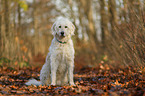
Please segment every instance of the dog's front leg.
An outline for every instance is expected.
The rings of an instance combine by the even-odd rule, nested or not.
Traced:
[[[51,65],[51,85],[56,85],[56,75],[57,67],[58,67],[56,63],[57,62],[52,62],[50,63]]]
[[[72,85],[76,85],[74,83],[73,76],[74,64],[73,62],[70,62],[68,66],[68,74],[69,84]]]

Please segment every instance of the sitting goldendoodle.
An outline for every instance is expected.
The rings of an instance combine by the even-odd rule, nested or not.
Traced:
[[[49,52],[46,58],[46,61],[41,70],[40,75],[40,82],[34,79],[29,80],[26,84],[25,82],[26,85],[32,85],[30,84],[39,85],[67,85],[67,84],[71,85],[75,85],[74,82],[73,78],[74,62],[74,56],[75,50],[74,52],[73,42],[71,38],[72,35],[74,35],[75,26],[69,20],[65,18],[60,18],[53,24],[52,29],[52,33],[54,37],[51,43],[51,45],[49,49]]]

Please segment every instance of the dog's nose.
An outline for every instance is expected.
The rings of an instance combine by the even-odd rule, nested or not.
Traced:
[[[62,30],[61,35],[64,36],[64,31],[63,32]]]

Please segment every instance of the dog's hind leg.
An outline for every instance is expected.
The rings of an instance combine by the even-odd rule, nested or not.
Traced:
[[[49,64],[45,63],[42,68],[40,74],[40,80],[42,83],[42,85],[49,85],[51,80],[50,79],[50,75]]]

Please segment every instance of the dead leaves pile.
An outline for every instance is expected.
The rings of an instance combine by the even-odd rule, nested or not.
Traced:
[[[135,69],[132,67],[122,69],[120,68],[103,68],[101,64],[101,66],[97,68],[83,68],[78,71],[74,73],[75,82],[76,86],[37,86],[33,85],[29,86],[24,85],[24,83],[28,81],[30,78],[34,78],[38,80],[39,80],[39,73],[41,68],[35,67],[37,68],[29,68],[17,69],[13,69],[9,67],[1,67],[0,70],[0,95],[99,95],[104,96],[109,95],[113,96],[124,95],[145,96],[145,77],[142,71]]]

